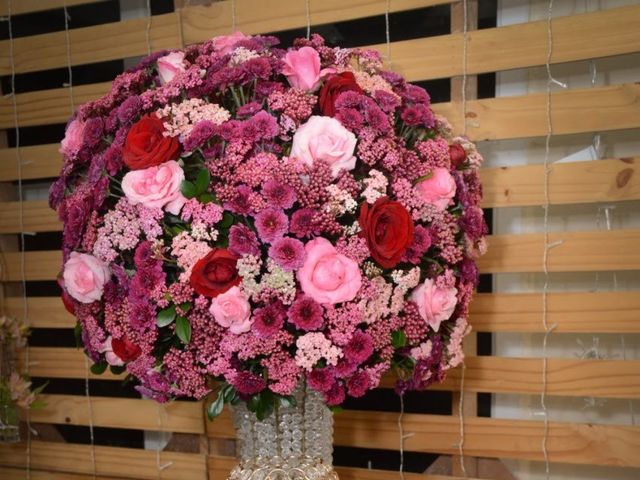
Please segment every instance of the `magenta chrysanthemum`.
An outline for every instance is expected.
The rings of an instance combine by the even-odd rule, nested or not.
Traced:
[[[281,304],[277,303],[273,303],[262,308],[256,309],[253,313],[253,321],[252,328],[260,337],[270,337],[280,331],[283,327],[286,315],[285,311]]]
[[[322,306],[310,297],[301,294],[290,307],[287,313],[289,321],[299,329],[305,331],[318,330],[324,323]]]
[[[344,346],[343,351],[345,360],[356,365],[360,364],[367,360],[372,354],[374,349],[373,346],[373,338],[367,333],[357,330],[352,336],[348,343]]]
[[[301,267],[304,261],[305,254],[304,245],[301,241],[288,237],[284,237],[275,240],[269,249],[269,257],[273,259],[283,270],[288,271],[296,270]]]
[[[258,234],[263,241],[270,243],[283,236],[288,230],[288,218],[282,209],[272,207],[268,207],[257,214],[255,218],[255,224]]]

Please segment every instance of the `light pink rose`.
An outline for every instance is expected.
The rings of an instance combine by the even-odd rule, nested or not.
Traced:
[[[224,35],[215,37],[212,41],[215,49],[217,51],[222,55],[225,55],[233,51],[234,47],[239,41],[250,38],[241,32],[237,31],[229,35]]]
[[[300,126],[294,135],[290,156],[310,166],[316,161],[325,161],[331,168],[332,175],[336,177],[341,170],[351,170],[355,168],[356,160],[354,153],[357,140],[354,134],[348,130],[335,118],[320,116],[312,116],[306,123]]]
[[[184,61],[185,55],[183,52],[173,52],[165,56],[161,57],[157,60],[158,75],[160,79],[160,83],[164,85],[172,80],[177,73],[185,71],[186,65]]]
[[[315,91],[320,85],[321,80],[325,75],[336,72],[334,68],[329,68],[321,69],[320,55],[316,50],[307,46],[296,50],[289,51],[283,58],[284,64],[282,72],[287,78],[291,86],[298,89],[306,91]]]
[[[415,188],[418,196],[427,203],[434,205],[441,211],[446,209],[456,192],[456,184],[454,179],[447,168],[440,167],[433,170],[430,177],[419,182]]]
[[[357,262],[337,252],[334,246],[325,238],[319,237],[308,242],[305,246],[306,257],[303,266],[298,270],[297,277],[303,292],[322,304],[335,304],[353,300],[361,287],[361,273]]]
[[[100,299],[103,293],[104,286],[110,277],[110,272],[107,265],[93,255],[75,252],[72,252],[64,267],[63,276],[65,289],[73,298],[82,303],[91,303]]]
[[[85,123],[77,119],[73,119],[68,125],[65,132],[65,136],[60,145],[59,152],[67,158],[72,158],[76,156],[82,146],[84,133]]]
[[[177,215],[186,201],[180,190],[181,184],[185,177],[184,172],[176,161],[172,160],[159,165],[129,172],[122,179],[122,190],[131,204],[140,204],[149,208],[164,208],[167,212]]]
[[[124,362],[114,353],[112,345],[112,336],[109,336],[105,341],[102,346],[99,353],[105,353],[105,359],[109,365],[120,366],[124,365]]]
[[[234,286],[225,292],[215,297],[213,300],[209,310],[218,324],[229,329],[230,333],[239,334],[247,332],[251,329],[252,320],[250,319],[251,311],[247,296],[238,286]]]
[[[450,318],[457,304],[457,288],[441,288],[437,287],[434,280],[426,278],[425,282],[414,289],[411,295],[411,300],[417,304],[420,315],[436,332],[439,330],[440,323]]]

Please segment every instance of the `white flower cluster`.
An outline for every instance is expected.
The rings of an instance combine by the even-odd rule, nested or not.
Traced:
[[[386,195],[388,184],[388,180],[384,174],[377,170],[373,169],[369,172],[369,176],[362,181],[366,187],[361,194],[368,203],[372,204],[379,198]]]

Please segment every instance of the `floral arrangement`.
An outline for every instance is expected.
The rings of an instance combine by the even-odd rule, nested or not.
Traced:
[[[477,170],[483,160],[471,142],[452,135],[449,123],[432,112],[427,91],[382,68],[381,56],[372,50],[331,48],[318,35],[295,41],[292,49],[279,49],[277,38],[236,33],[177,51],[155,53],[117,78],[107,96],[81,106],[68,125],[61,149],[65,164],[50,193],[50,203],[64,223],[62,284],[64,305],[77,316],[86,353],[95,362],[93,371],[125,371],[136,379],[140,393],[162,402],[177,397],[203,398],[215,388],[220,392],[208,411],[214,417],[225,404],[243,400],[262,417],[278,402],[288,402],[301,380],[324,395],[327,405],[334,406],[378,386],[385,371],[398,370],[397,392],[421,388],[443,379],[446,370],[462,362],[462,339],[468,331],[468,305],[478,281],[475,259],[484,251],[487,230],[479,204],[482,192]]]

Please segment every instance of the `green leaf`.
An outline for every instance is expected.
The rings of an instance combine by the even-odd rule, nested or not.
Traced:
[[[429,171],[428,173],[419,177],[414,181],[414,185],[416,185],[419,183],[432,177],[434,173],[432,172],[434,171]]]
[[[219,394],[216,400],[209,404],[207,408],[207,415],[209,420],[213,420],[216,417],[223,411],[224,405],[224,396],[221,394]]]
[[[191,326],[189,322],[185,317],[181,316],[177,316],[176,321],[176,333],[178,337],[183,343],[188,344],[191,339]]]
[[[237,396],[237,392],[233,386],[229,384],[226,384],[221,391],[224,397],[224,401],[227,403],[232,403],[236,396]]]
[[[343,407],[339,405],[334,405],[336,406],[330,406],[329,408],[334,415],[342,413],[344,411]]]
[[[90,371],[94,374],[99,375],[105,372],[108,366],[109,365],[105,362],[97,362],[99,363],[95,363],[90,367]]]
[[[232,215],[227,212],[223,214],[223,218],[219,224],[220,229],[221,228],[226,228],[224,229],[231,227],[234,221],[234,219],[233,215]]]
[[[211,177],[210,176],[210,172],[206,169],[201,169],[198,173],[195,182],[196,196],[202,194],[206,192],[210,182]]]
[[[184,313],[188,313],[188,312],[192,307],[192,303],[190,302],[184,302],[180,304],[179,303],[179,307]]]
[[[77,322],[74,328],[74,339],[75,337],[76,347],[78,348],[82,347],[83,344],[82,339],[82,327],[80,323],[81,322]]]
[[[405,333],[401,330],[397,330],[393,332],[392,333],[392,344],[394,348],[401,348],[405,346],[406,344],[406,337]]]
[[[176,316],[176,309],[175,305],[172,305],[158,312],[157,323],[158,327],[164,327],[171,324],[174,320]]]
[[[198,196],[198,200],[202,203],[211,203],[215,201],[215,196],[211,193],[205,193],[201,194]]]
[[[110,370],[114,375],[118,375],[122,373],[126,370],[126,366],[122,366],[110,365]]]
[[[198,193],[196,187],[194,183],[186,180],[184,180],[181,185],[181,191],[184,196],[188,199],[190,199],[196,197]]]
[[[280,402],[280,405],[285,408],[294,407],[295,407],[297,403],[295,398],[292,394],[288,396],[282,396],[279,398]]]

